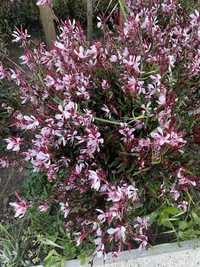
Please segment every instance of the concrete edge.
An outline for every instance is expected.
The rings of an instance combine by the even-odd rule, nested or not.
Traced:
[[[105,263],[102,258],[94,260],[93,266],[96,267],[196,267],[200,266],[200,239],[193,239],[195,240],[186,241],[178,243],[168,243],[151,247],[147,250],[141,249],[143,250],[135,249],[137,250],[126,251],[122,252],[119,257],[115,258],[110,254],[108,254]],[[78,260],[72,260],[65,263],[65,267],[89,267],[92,265],[87,264],[81,266]],[[44,267],[40,265],[39,267]]]
[[[174,267],[172,266],[181,267],[195,267],[200,266],[200,239],[195,239],[197,240],[186,241],[178,243],[170,243],[154,246],[146,250],[140,250],[138,249],[129,251],[125,251],[121,253],[119,257],[113,258],[111,254],[108,255],[105,262],[101,259],[94,259],[94,267],[153,267],[157,266],[162,267]],[[88,267],[91,265],[80,265],[79,260],[74,260],[66,262],[65,267]],[[196,265],[191,265],[194,263]]]

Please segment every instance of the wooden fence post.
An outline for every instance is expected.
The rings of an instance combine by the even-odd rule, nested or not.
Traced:
[[[87,40],[90,41],[92,40],[93,34],[93,0],[87,0]]]
[[[52,43],[52,42],[56,40],[56,32],[54,22],[54,15],[52,10],[51,7],[47,6],[39,6],[40,14],[40,18],[42,25],[45,36],[46,42],[49,47]]]

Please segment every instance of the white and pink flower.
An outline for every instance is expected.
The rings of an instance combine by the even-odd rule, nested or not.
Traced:
[[[15,212],[15,216],[17,219],[17,217],[21,218],[24,217],[25,213],[26,215],[27,210],[30,206],[26,201],[22,200],[21,201],[15,202],[13,202],[9,203],[11,207],[12,206],[14,208]]]
[[[52,4],[52,0],[38,0],[37,3],[38,7],[39,6],[51,5]]]
[[[7,149],[10,150],[17,152],[21,151],[20,150],[20,146],[22,143],[22,139],[19,137],[12,137],[10,138],[5,139],[6,143],[7,141]]]

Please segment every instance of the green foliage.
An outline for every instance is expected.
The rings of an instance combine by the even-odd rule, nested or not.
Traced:
[[[54,205],[46,212],[41,212],[36,208],[34,206],[28,210],[25,218],[16,220],[11,224],[0,226],[0,257],[3,267],[23,267],[42,263],[46,267],[62,267],[65,261],[77,258],[79,259],[81,263],[85,263],[88,256],[92,253],[94,249],[93,245],[89,244],[83,248],[77,247],[71,235],[67,233],[67,231],[64,226],[63,220],[63,216],[60,212],[59,205]],[[25,198],[25,197],[31,201],[35,201],[43,199],[45,201],[55,186],[47,181],[45,176],[32,173],[30,173],[29,179],[25,181],[22,190],[22,197]]]
[[[8,137],[11,133],[12,132],[11,123],[11,116],[13,112],[14,109],[7,112],[6,108],[3,107],[3,105],[10,107],[12,106],[12,107],[17,109],[19,106],[19,97],[15,87],[9,83],[4,81],[0,81],[0,138],[1,136],[0,143],[0,154],[4,154],[5,152],[5,144],[4,139]]]
[[[54,0],[53,3],[53,8],[56,15],[59,19],[60,20],[64,20],[68,17],[70,17],[70,19],[75,19],[81,21],[83,25],[86,25],[86,5],[84,1],[80,0],[75,1],[73,0]]]
[[[42,263],[46,267],[60,267],[64,266],[64,261],[78,258],[82,264],[86,262],[88,256],[92,253],[94,249],[93,245],[89,244],[83,248],[77,247],[71,235],[67,233],[67,231],[64,226],[63,220],[63,216],[60,212],[59,205],[54,205],[46,212],[41,212],[35,207],[30,208],[24,218],[15,220],[11,224],[0,225],[0,261],[3,267],[26,267]],[[50,191],[56,186],[46,181],[46,176],[30,173],[29,179],[25,181],[22,190],[22,197],[25,197],[31,201],[37,201],[39,198],[45,201],[49,195]]]
[[[80,262],[84,263],[93,250],[93,247],[89,246],[83,249],[78,249],[71,237],[65,230],[59,214],[41,213],[32,208],[24,219],[15,220],[12,224],[4,225],[0,225],[0,261],[3,267],[24,267],[36,264],[44,264],[45,267],[63,267],[64,261],[79,258]]]
[[[25,27],[29,29],[33,29],[35,27],[39,27],[37,26],[39,21],[38,13],[38,9],[36,5],[34,0],[25,1],[27,0],[19,1],[13,1],[1,0],[0,11],[0,32],[5,33],[9,39],[11,37],[9,36],[14,29],[15,26],[19,27],[21,26]]]
[[[34,31],[38,36],[38,32],[41,32],[40,22],[39,15],[39,10],[36,4],[36,0],[30,0],[12,1],[2,0],[0,7],[0,32],[4,40],[10,39],[10,35],[15,27],[20,27],[27,28],[33,35]],[[60,19],[58,20],[64,20],[68,17],[80,21],[82,25],[86,27],[87,22],[86,13],[86,2],[81,0],[73,1],[75,0],[54,0],[53,3],[55,15]],[[110,16],[120,7],[122,12],[123,16],[126,16],[126,10],[124,0],[103,0],[105,1],[96,0],[94,3],[94,20],[96,24],[96,18],[98,14]]]
[[[200,229],[199,231],[200,223],[200,211],[199,206],[194,204],[190,203],[190,208],[185,212],[178,208],[170,206],[170,203],[163,203],[163,207],[149,215],[150,222],[156,229],[157,235],[157,239],[155,243],[159,243],[160,237],[162,241],[167,242],[167,240],[172,241],[182,241],[200,237]]]
[[[23,219],[22,221],[18,221],[13,224],[5,225],[1,225],[0,223],[0,261],[2,265],[0,266],[5,267],[21,267],[28,266],[28,260],[26,260],[26,254],[27,256],[29,250],[30,240],[34,243],[33,237],[28,228],[26,223]]]
[[[193,11],[195,9],[199,9],[200,6],[199,1],[193,0],[179,0],[180,3],[184,10],[189,13]]]
[[[34,173],[30,171],[29,174],[29,178],[26,180],[25,180],[21,191],[24,198],[31,201],[32,200],[37,200],[38,198],[44,200],[46,200],[50,193],[53,188],[53,184],[48,182],[46,177],[44,175],[36,173]]]

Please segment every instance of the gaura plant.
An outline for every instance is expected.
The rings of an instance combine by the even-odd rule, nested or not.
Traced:
[[[11,204],[16,210],[15,216],[22,217],[34,206],[42,212],[48,212],[52,206],[62,213],[66,230],[73,235],[78,246],[82,246],[86,243],[94,243],[96,248],[94,254],[100,256],[110,252],[116,255],[122,250],[138,247],[146,247],[151,241],[151,215],[165,205],[171,207],[184,217],[187,213],[190,205],[188,198],[191,192],[198,191],[200,187],[199,178],[190,171],[184,157],[190,140],[186,134],[187,130],[182,127],[178,110],[182,100],[178,89],[187,86],[198,77],[200,69],[200,16],[198,10],[187,17],[179,4],[172,0],[162,1],[158,0],[150,1],[127,1],[129,14],[123,26],[113,32],[100,20],[98,24],[104,34],[103,38],[88,44],[84,33],[79,24],[68,20],[60,25],[60,34],[49,51],[43,43],[35,48],[26,30],[18,29],[13,33],[14,41],[19,42],[24,49],[24,53],[21,57],[22,66],[10,70],[0,66],[0,78],[14,82],[19,89],[25,112],[15,111],[12,124],[18,129],[18,134],[7,139],[7,149],[16,152],[23,160],[31,163],[33,171],[45,174],[48,182],[53,184],[53,190],[47,198],[30,202],[18,196],[17,202]]]

